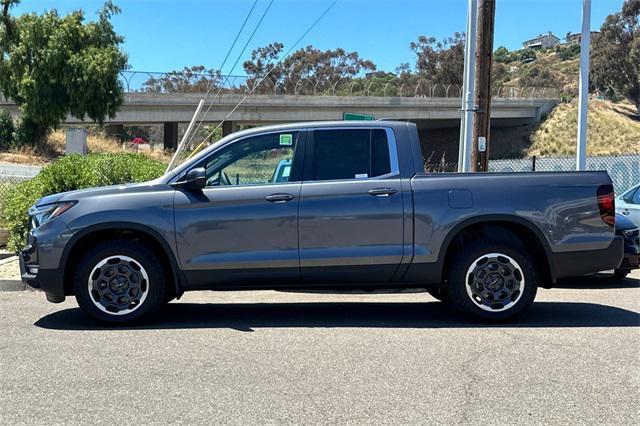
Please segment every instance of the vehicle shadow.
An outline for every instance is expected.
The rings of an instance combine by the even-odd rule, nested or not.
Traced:
[[[555,288],[576,289],[611,289],[632,288],[636,288],[640,287],[640,279],[632,278],[628,277],[622,280],[615,279],[609,274],[596,274],[577,278],[558,280],[554,286]]]
[[[438,302],[406,303],[356,303],[352,302],[296,303],[242,303],[198,304],[174,302],[165,307],[159,314],[150,321],[140,325],[116,327],[99,323],[89,319],[77,308],[64,310],[49,314],[38,320],[35,325],[42,328],[61,330],[156,329],[227,328],[249,332],[259,328],[349,328],[476,328],[497,327],[501,328],[584,327],[640,327],[640,314],[620,308],[591,303],[537,302],[525,316],[514,322],[498,324],[493,324],[470,319],[462,315],[448,304]]]

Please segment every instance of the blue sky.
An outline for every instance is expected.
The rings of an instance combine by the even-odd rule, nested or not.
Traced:
[[[124,49],[129,55],[131,69],[146,71],[166,71],[199,64],[212,68],[219,67],[253,0],[114,0],[122,9],[122,14],[114,18],[115,29],[125,37]],[[373,60],[380,69],[393,71],[398,64],[405,62],[414,63],[414,57],[408,44],[422,34],[441,38],[465,29],[467,0],[339,0],[337,4],[302,42],[301,47],[310,44],[323,49],[342,47],[349,51],[356,50],[363,57]],[[569,31],[580,31],[582,0],[497,0],[495,46],[505,45],[510,49],[520,48],[520,42],[543,32],[552,31],[561,38]],[[276,0],[245,53],[248,58],[251,49],[275,41],[283,41],[286,50],[333,0]],[[91,0],[24,0],[13,13],[21,13],[56,8],[61,13],[82,8],[92,20],[103,2]],[[598,29],[607,15],[620,10],[623,0],[592,0],[592,29]],[[231,58],[235,59],[269,0],[260,0]],[[241,60],[233,74],[242,74]],[[223,71],[229,72],[233,60],[229,60]]]

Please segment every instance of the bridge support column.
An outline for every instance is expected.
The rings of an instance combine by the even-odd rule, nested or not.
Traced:
[[[231,121],[224,121],[222,125],[222,137],[224,137],[234,132],[236,129],[235,123]]]
[[[107,136],[116,138],[121,142],[125,141],[124,140],[125,133],[124,132],[124,125],[120,124],[111,124],[109,125],[105,125],[105,131],[107,135]]]
[[[164,122],[164,149],[167,150],[167,149],[174,150],[177,148],[178,138],[178,122]]]

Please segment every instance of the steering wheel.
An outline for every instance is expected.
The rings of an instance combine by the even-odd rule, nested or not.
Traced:
[[[232,185],[231,181],[228,176],[224,171],[219,171],[218,173],[214,175],[216,177],[212,177],[207,183],[207,186],[227,186]]]
[[[223,185],[232,185],[231,181],[228,176],[224,171],[220,171],[220,175],[219,177],[220,183],[218,184]]]

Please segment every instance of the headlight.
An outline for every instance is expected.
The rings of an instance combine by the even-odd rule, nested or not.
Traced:
[[[34,206],[30,208],[29,213],[31,217],[31,227],[34,228],[41,226],[53,219],[61,215],[75,205],[78,201],[67,201],[63,202],[59,202],[40,206]]]

